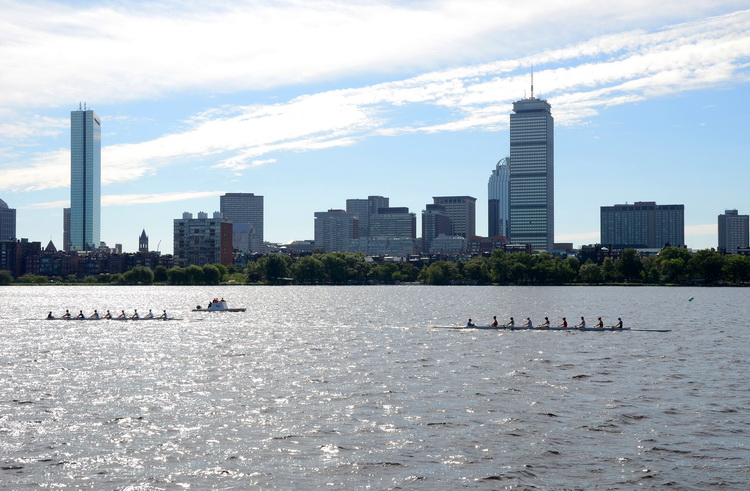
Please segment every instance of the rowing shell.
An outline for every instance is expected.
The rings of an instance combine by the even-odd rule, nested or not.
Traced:
[[[98,318],[80,318],[73,317],[69,318],[47,318],[44,320],[57,321],[96,321],[103,320],[120,321],[147,321],[149,320],[154,321],[158,320],[162,321],[175,320],[182,320],[175,318],[168,318],[156,317],[150,318],[146,317],[134,318],[106,318],[102,317]]]
[[[436,328],[463,330],[507,330],[511,331],[522,330],[545,331],[592,331],[596,332],[611,331],[615,332],[626,331],[640,331],[663,332],[669,332],[672,330],[666,329],[639,329],[604,327],[587,327],[583,328],[575,327],[537,327],[515,326],[511,327],[499,326],[495,327],[491,326],[433,326]]]

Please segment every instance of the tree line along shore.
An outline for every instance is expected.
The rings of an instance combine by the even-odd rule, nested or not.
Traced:
[[[121,274],[103,274],[81,278],[72,275],[66,278],[28,275],[15,278],[7,271],[0,271],[0,285],[17,284],[93,284],[126,285],[160,284],[171,285],[265,284],[326,285],[421,283],[431,285],[555,285],[582,284],[626,284],[665,285],[694,284],[740,286],[750,284],[750,258],[746,256],[721,254],[713,250],[701,250],[694,253],[682,248],[666,247],[658,255],[640,257],[634,249],[625,249],[617,260],[607,257],[599,265],[590,259],[583,263],[576,257],[560,257],[544,253],[506,252],[497,250],[487,257],[451,260],[437,260],[427,264],[408,262],[374,262],[366,259],[362,254],[321,252],[295,258],[285,255],[274,254],[261,257],[242,270],[234,265],[225,266],[220,264],[168,268],[158,265],[154,270],[140,266]]]

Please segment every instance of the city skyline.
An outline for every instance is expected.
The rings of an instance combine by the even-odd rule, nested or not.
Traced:
[[[17,211],[17,236],[62,247],[62,208],[70,206],[70,140],[68,114],[82,100],[102,118],[102,240],[135,252],[142,229],[167,254],[172,242],[172,221],[187,210],[215,211],[224,193],[249,192],[265,197],[265,239],[276,243],[314,238],[314,212],[340,207],[350,198],[380,194],[420,215],[433,195],[477,197],[477,235],[487,235],[487,178],[497,162],[509,154],[509,119],[513,102],[529,96],[532,64],[536,96],[550,101],[555,117],[555,242],[598,243],[600,206],[638,201],[685,204],[686,246],[696,249],[717,246],[717,215],[730,208],[747,214],[750,204],[745,188],[750,178],[745,133],[750,121],[750,100],[745,96],[750,56],[750,11],[739,1],[693,1],[655,5],[639,1],[617,6],[584,1],[571,8],[550,1],[522,7],[510,2],[477,3],[428,1],[406,7],[382,2],[327,3],[325,8],[292,3],[218,3],[208,7],[169,2],[105,2],[92,8],[78,2],[53,3],[7,1],[0,18],[0,63],[11,68],[0,75],[0,198]],[[83,49],[90,53],[84,63],[74,55]]]

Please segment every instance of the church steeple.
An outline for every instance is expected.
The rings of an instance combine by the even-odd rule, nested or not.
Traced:
[[[141,235],[140,234],[139,243],[139,252],[147,253],[149,252],[148,237],[145,232],[144,228]]]

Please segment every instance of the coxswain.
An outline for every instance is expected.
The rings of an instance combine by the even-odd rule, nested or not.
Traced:
[[[493,321],[490,325],[490,327],[498,327],[498,322],[496,316],[493,316]]]
[[[581,328],[586,328],[586,323],[584,318],[582,315],[581,320],[581,322],[577,325],[574,327]]]
[[[562,327],[567,328],[568,326],[567,321],[565,317],[563,317],[562,320],[563,322],[559,325],[556,327]]]
[[[466,327],[475,327],[475,324],[473,323],[471,318],[469,318],[467,323]]]
[[[604,325],[603,321],[601,317],[598,317],[598,322],[592,327],[599,328],[603,328],[604,326]]]
[[[53,316],[51,310],[48,314],[47,319],[54,319],[55,317]]]
[[[548,318],[549,317],[545,317],[545,322],[544,322],[537,327],[542,328],[549,328],[550,326],[550,322]]]
[[[511,316],[509,322],[504,325],[504,327],[514,327],[514,318],[512,317]]]

